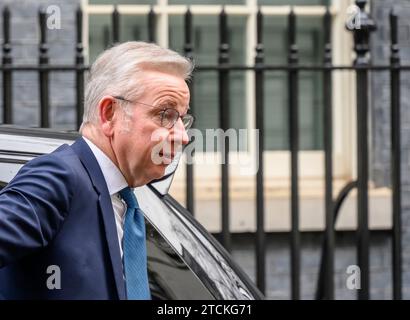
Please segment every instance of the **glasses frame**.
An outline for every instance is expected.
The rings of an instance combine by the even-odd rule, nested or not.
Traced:
[[[168,129],[172,129],[177,121],[180,119],[184,125],[185,130],[187,130],[191,128],[195,120],[195,118],[192,114],[188,114],[188,113],[183,116],[180,115],[179,111],[173,108],[163,108],[162,111],[163,112],[161,116],[161,126]],[[177,113],[178,116],[174,121],[171,126],[167,126],[163,125],[164,119],[164,115],[167,110],[172,110],[172,111]],[[125,98],[121,96],[113,96],[113,98],[129,103],[134,104],[140,104],[154,108],[156,108],[155,106],[141,102],[137,101],[132,101]],[[184,120],[188,119],[188,124],[186,127],[185,124]]]

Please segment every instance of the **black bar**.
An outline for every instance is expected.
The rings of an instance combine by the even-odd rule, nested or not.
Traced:
[[[186,206],[188,211],[193,215],[195,214],[194,209],[194,171],[193,164],[188,161],[186,165]],[[186,57],[192,61],[193,59],[192,33],[192,15],[189,7],[185,14],[184,25],[185,42],[184,47],[184,53]],[[188,86],[190,91],[190,107],[191,113],[194,113],[193,92],[193,83],[192,79],[188,82]]]
[[[12,124],[13,120],[12,111],[12,74],[11,70],[3,70],[3,123],[8,124]],[[3,53],[2,62],[3,66],[11,66],[12,62],[10,38],[10,11],[7,5],[3,10]]]
[[[326,67],[322,65],[306,65],[298,64],[297,66],[281,65],[273,65],[265,64],[262,70],[269,71],[288,71],[292,70],[305,71],[313,71],[322,72],[325,70],[356,71],[354,70],[383,71],[389,71],[395,69],[390,65],[374,65],[348,66],[338,65],[340,66],[333,65],[330,67]],[[25,64],[27,65],[0,65],[0,71],[8,70],[17,71],[37,71],[42,70],[68,72],[80,69],[83,70],[89,70],[90,66],[87,65],[80,67],[71,64],[67,65],[63,64],[43,65],[44,66]],[[226,66],[213,65],[213,66],[208,65],[196,66],[194,71],[209,72],[222,70],[237,71],[256,71],[259,67],[253,65],[249,66],[230,64]],[[410,65],[400,65],[400,71],[410,71]]]
[[[84,108],[84,71],[79,69],[76,72],[76,124],[78,129],[82,123],[82,119]],[[82,40],[82,35],[83,15],[82,10],[80,5],[76,12],[76,28],[77,38],[76,43],[77,41],[76,48],[76,66],[80,67],[84,65],[83,45]]]
[[[229,126],[229,73],[228,69],[221,69],[218,74],[219,76],[219,105],[220,125],[222,130],[223,140],[220,136],[221,154],[222,163],[221,168],[221,188],[222,210],[222,243],[229,252],[231,248],[231,236],[229,228],[229,173],[228,169],[229,159],[229,139],[225,133]],[[228,31],[227,26],[227,16],[225,11],[223,8],[219,17],[220,38],[219,57],[218,61],[220,65],[228,65],[229,61],[229,45],[227,42],[227,35]]]
[[[264,73],[263,69],[264,59],[263,33],[263,16],[259,8],[257,15],[257,39],[255,63],[260,68],[255,71],[255,105],[256,129],[259,130],[258,149],[258,169],[256,179],[256,261],[256,283],[261,292],[265,294],[265,279],[266,249],[264,225],[264,184],[263,180],[264,174],[263,162],[264,148]]]
[[[334,223],[333,227],[335,227],[338,216],[343,203],[346,199],[349,194],[353,189],[357,188],[357,181],[351,181],[342,188],[333,204],[333,223]],[[315,298],[317,300],[324,298],[325,286],[325,276],[324,278],[325,272],[325,268],[326,254],[325,256],[326,248],[326,237],[324,237],[322,244],[322,251],[320,263],[320,268],[318,276],[317,287]]]
[[[391,65],[362,65],[356,66],[338,65],[332,65],[331,67],[327,67],[323,65],[307,65],[299,64],[294,66],[281,64],[282,65],[275,65],[265,64],[263,68],[266,71],[289,71],[293,70],[304,71],[323,71],[328,69],[333,70],[349,71],[354,70],[388,71],[392,69]],[[223,69],[228,69],[232,71],[240,71],[255,70],[258,68],[254,66],[249,66],[230,64],[229,66],[209,65],[202,65],[195,68],[196,71],[217,71]],[[400,68],[403,71],[410,71],[410,65],[401,65]]]
[[[358,290],[358,299],[365,300],[370,298],[369,287],[370,274],[369,273],[369,237],[368,214],[368,181],[369,177],[368,170],[369,170],[368,163],[369,159],[368,152],[368,76],[368,70],[364,69],[356,69],[357,123],[357,176],[358,185],[357,208],[358,225],[357,234],[357,259],[361,274],[361,289]],[[360,10],[358,14],[360,18],[360,24],[359,28],[347,25],[347,29],[353,32],[354,38],[354,49],[356,53],[356,58],[354,63],[355,67],[368,66],[370,63],[368,55],[369,49],[369,40],[370,32],[376,29],[374,22],[365,9],[367,1],[363,0],[356,0],[356,4]]]
[[[40,127],[46,128],[50,126],[49,119],[49,70],[39,70],[40,92]],[[49,61],[48,53],[46,20],[47,18],[45,10],[40,10],[39,13],[40,35],[39,54],[39,66],[48,65]]]
[[[324,254],[325,254],[324,285],[324,299],[329,300],[334,299],[334,280],[333,276],[334,270],[334,226],[333,203],[332,195],[333,191],[332,182],[333,184],[332,147],[333,133],[332,118],[332,73],[330,69],[328,69],[323,72],[323,88],[324,110],[323,118],[324,130],[323,138],[324,140],[325,164],[325,220],[326,224],[325,235],[326,240]],[[328,6],[324,18],[324,66],[332,66],[331,23],[331,16]]]
[[[156,16],[154,10],[152,5],[148,14],[148,41],[152,43],[156,42],[155,41],[156,27]]]
[[[358,186],[358,227],[357,234],[358,256],[358,262],[361,272],[361,288],[358,293],[359,300],[369,299],[369,241],[368,218],[368,120],[368,98],[367,94],[368,84],[368,75],[367,71],[359,70],[357,72],[357,136]]]
[[[115,4],[114,9],[114,10],[112,14],[112,23],[113,27],[112,30],[113,40],[113,44],[116,44],[120,42],[120,15],[117,7]]]
[[[89,70],[90,66],[86,65],[82,66],[77,66],[72,64],[68,65],[58,65],[60,64],[52,65],[41,65],[35,64],[37,65],[2,65],[0,66],[0,70],[5,71],[9,71],[24,72],[28,71],[37,72],[41,70],[52,71],[70,72],[78,70]]]
[[[393,287],[393,300],[402,300],[402,263],[401,228],[401,163],[400,112],[400,58],[398,40],[398,15],[392,10],[390,14],[391,38],[391,64],[393,68],[390,73],[391,81],[391,168],[392,190],[392,205],[393,227],[392,252],[392,265]]]
[[[300,245],[299,222],[299,196],[298,173],[299,130],[298,89],[298,69],[289,70],[288,84],[289,106],[289,144],[291,155],[291,289],[291,295],[293,300],[300,300]],[[298,49],[296,43],[296,17],[293,8],[288,17],[289,28],[288,30],[289,54],[288,59],[289,65],[298,65]]]
[[[110,36],[111,32],[111,31],[108,25],[104,25],[103,28],[104,49],[105,47],[106,49],[111,46]]]
[[[192,20],[192,14],[189,8],[188,8],[185,14],[184,21],[184,29],[185,41],[184,48],[185,56],[191,60],[193,60],[193,55],[192,34],[192,27],[193,29]]]

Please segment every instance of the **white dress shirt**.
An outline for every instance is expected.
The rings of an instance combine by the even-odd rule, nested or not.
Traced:
[[[124,177],[120,171],[107,155],[88,139],[83,137],[93,153],[100,167],[107,185],[111,200],[115,217],[117,231],[120,249],[121,259],[123,256],[122,242],[123,234],[123,230],[124,220],[126,209],[126,205],[119,195],[119,191],[128,186],[128,185]]]

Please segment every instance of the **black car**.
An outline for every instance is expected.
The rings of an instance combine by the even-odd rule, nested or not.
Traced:
[[[167,168],[165,176],[161,179],[135,190],[146,219],[148,262],[148,269],[151,292],[153,299],[216,299],[220,300],[229,299],[263,299],[263,296],[246,275],[238,266],[215,238],[211,235],[193,218],[191,214],[168,193],[178,162],[178,156]],[[37,156],[51,152],[64,143],[70,144],[79,137],[78,133],[60,132],[47,129],[30,129],[2,125],[0,129],[0,189],[7,185],[25,163]]]

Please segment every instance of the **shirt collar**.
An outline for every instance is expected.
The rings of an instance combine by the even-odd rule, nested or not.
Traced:
[[[128,186],[127,182],[121,172],[118,168],[105,153],[89,140],[83,136],[83,138],[90,148],[94,155],[100,167],[107,185],[110,196],[115,194],[124,188]]]

